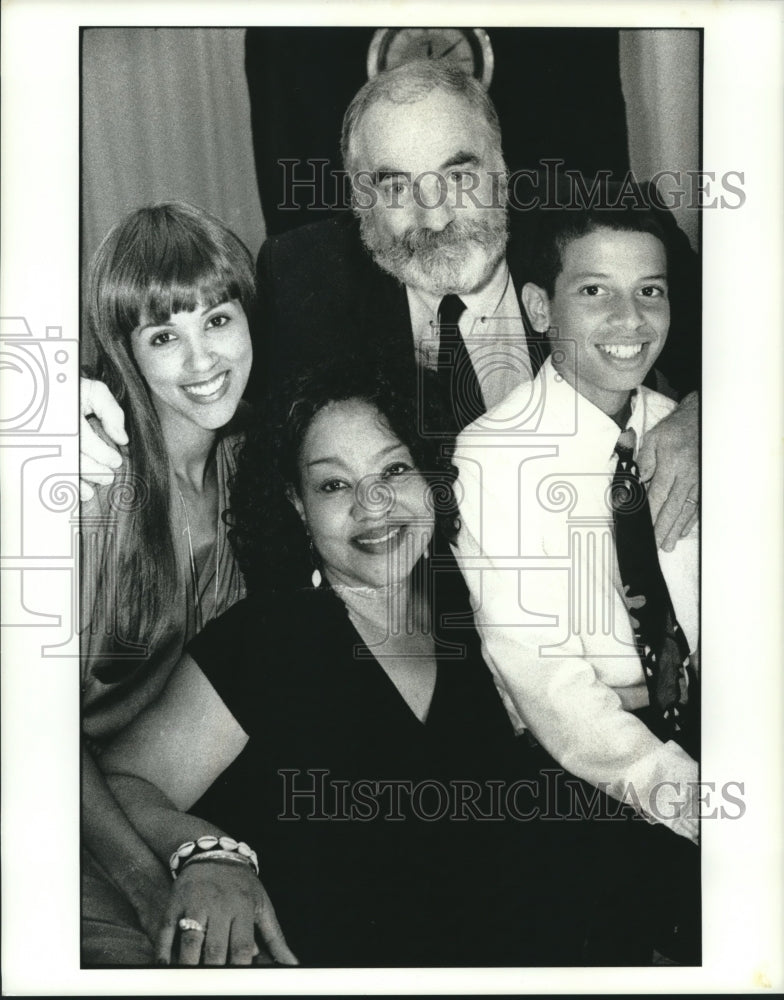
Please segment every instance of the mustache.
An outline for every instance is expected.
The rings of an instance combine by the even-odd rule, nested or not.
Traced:
[[[435,230],[428,228],[411,228],[396,240],[399,249],[403,250],[412,258],[420,255],[462,249],[469,241],[487,249],[497,241],[499,233],[498,219],[494,219],[492,224],[489,220],[454,220],[441,230]]]
[[[474,287],[479,280],[488,277],[487,269],[495,265],[503,254],[508,238],[508,219],[506,209],[503,205],[500,210],[482,213],[481,217],[451,219],[443,229],[434,229],[417,223],[399,232],[390,232],[382,217],[369,210],[358,211],[361,239],[378,266],[404,284],[430,289],[432,293],[442,295],[459,288],[464,292]]]

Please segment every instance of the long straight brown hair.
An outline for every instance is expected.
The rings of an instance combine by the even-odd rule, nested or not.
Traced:
[[[199,208],[181,202],[168,202],[135,210],[114,226],[103,240],[91,263],[88,287],[88,323],[97,348],[96,376],[105,382],[125,412],[129,444],[121,476],[110,493],[125,516],[117,518],[116,567],[110,575],[116,580],[115,619],[118,637],[152,647],[167,625],[162,610],[170,607],[177,584],[177,567],[171,529],[170,465],[155,406],[131,351],[131,334],[142,324],[164,324],[173,313],[238,300],[251,322],[255,291],[253,264],[249,250],[220,221]]]

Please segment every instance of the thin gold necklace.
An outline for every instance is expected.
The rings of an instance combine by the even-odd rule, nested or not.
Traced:
[[[203,614],[190,524],[187,506],[178,484],[175,483],[185,516],[185,534],[187,535],[194,607],[196,622],[196,631],[200,632],[204,626]],[[217,617],[218,611],[218,583],[220,559],[220,497],[218,497],[218,512],[216,528],[215,553],[215,593],[213,617]]]

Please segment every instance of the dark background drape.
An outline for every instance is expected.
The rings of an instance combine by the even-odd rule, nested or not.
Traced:
[[[249,28],[246,33],[246,66],[260,198],[268,234],[275,234],[328,215],[336,193],[328,175],[329,169],[340,170],[339,137],[343,113],[354,94],[367,79],[366,56],[375,28]],[[590,179],[600,168],[620,177],[629,169],[626,111],[619,72],[619,32],[615,29],[579,29],[489,28],[488,32],[495,55],[495,70],[489,91],[500,117],[508,169],[537,169],[544,158],[562,158],[565,169],[578,170]],[[282,209],[285,197],[283,159],[303,161],[293,172],[296,179],[320,178],[321,168],[314,170],[303,162],[312,159],[327,160],[325,188],[317,187],[315,208],[313,191],[301,187],[292,193],[296,208]]]

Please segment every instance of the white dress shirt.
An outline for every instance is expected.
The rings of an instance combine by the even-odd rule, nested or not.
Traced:
[[[608,495],[616,462],[614,450],[620,431],[614,421],[577,392],[554,370],[549,357],[533,382],[518,387],[506,399],[459,436],[456,458],[461,525],[455,552],[469,586],[486,657],[516,729],[527,728],[565,769],[635,806],[684,835],[693,835],[695,823],[679,815],[687,784],[698,780],[697,764],[674,742],[663,743],[631,712],[648,704],[648,693],[619,579]],[[698,619],[698,538],[696,529],[670,553],[658,552],[677,617],[692,649],[696,648]],[[633,397],[630,423],[640,444],[645,433],[674,408],[674,402],[642,386]],[[681,788],[657,787],[663,782],[681,782]]]
[[[486,408],[494,407],[522,382],[531,380],[531,368],[521,310],[506,261],[502,260],[491,278],[481,290],[459,296],[467,307],[459,322],[460,331],[479,382]],[[437,317],[440,297],[406,286],[415,350],[420,363],[431,369],[437,369],[439,338]]]

